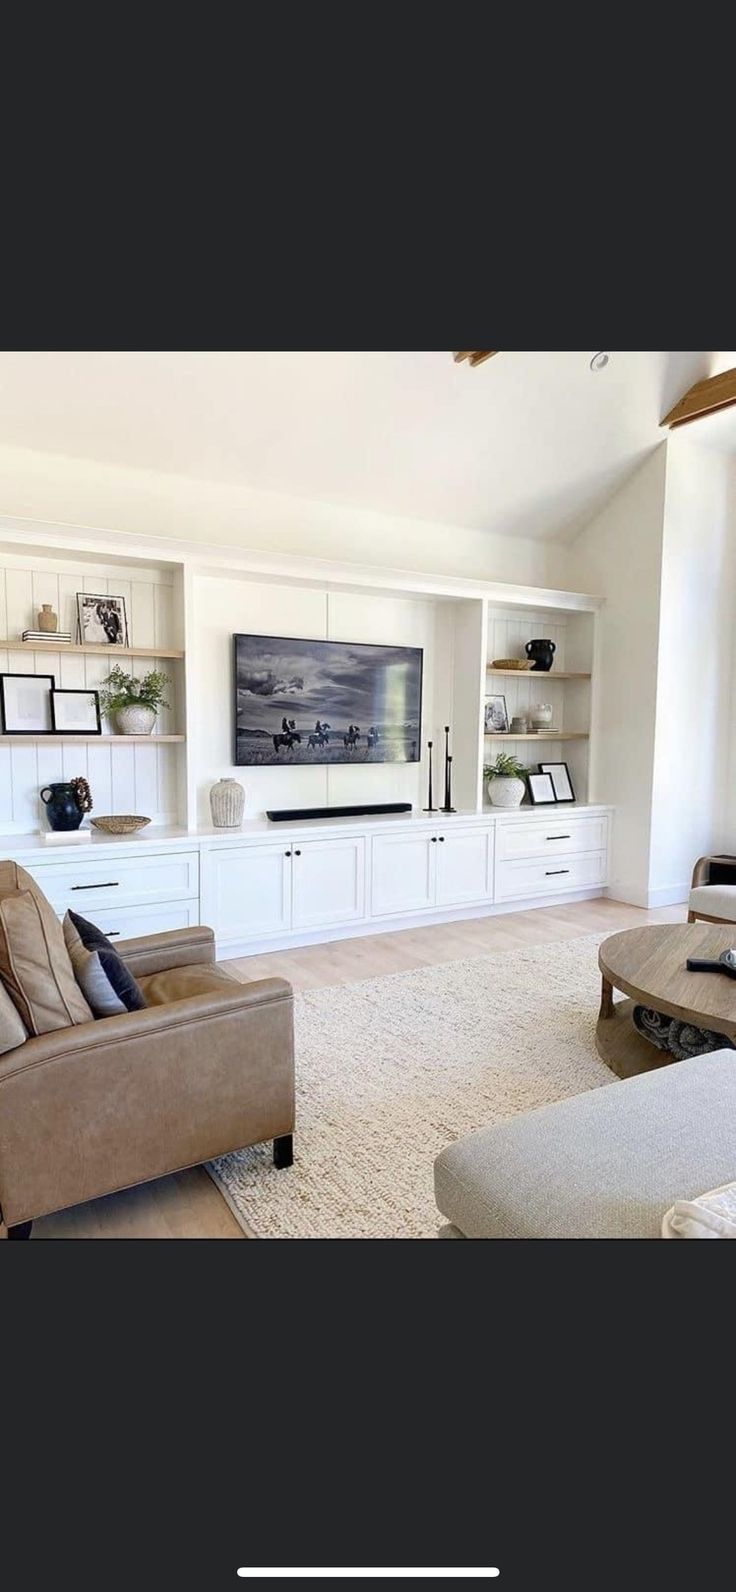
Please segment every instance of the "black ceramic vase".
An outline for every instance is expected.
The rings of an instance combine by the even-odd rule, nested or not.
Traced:
[[[80,827],[85,810],[78,803],[74,785],[70,783],[55,783],[43,788],[39,794],[46,807],[50,829],[57,831],[73,831]]]
[[[531,672],[550,672],[557,645],[550,639],[535,639],[527,643],[525,650],[528,658],[533,661],[533,668]]]

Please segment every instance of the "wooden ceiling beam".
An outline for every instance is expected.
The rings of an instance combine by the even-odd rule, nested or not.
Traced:
[[[463,352],[454,352],[453,356],[456,363],[468,360],[473,368],[477,366],[494,356],[498,351],[465,351]]]
[[[731,369],[695,384],[661,421],[661,426],[672,428],[694,421],[716,411],[736,404],[736,369]]]

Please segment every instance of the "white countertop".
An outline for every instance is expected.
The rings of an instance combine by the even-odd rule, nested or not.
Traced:
[[[429,814],[419,810],[404,814],[369,815],[328,819],[273,822],[264,817],[245,821],[238,829],[221,829],[206,825],[190,831],[181,828],[151,826],[130,836],[113,836],[92,830],[90,842],[58,841],[49,844],[40,833],[8,833],[0,836],[0,857],[60,860],[76,855],[82,858],[99,849],[145,850],[225,845],[242,840],[278,840],[295,832],[303,835],[353,831],[379,831],[396,827],[433,828],[494,822],[548,820],[553,812],[560,817],[593,815],[612,811],[606,804],[565,803],[538,807],[526,805],[516,809],[486,808],[481,812],[467,810],[449,814]]]

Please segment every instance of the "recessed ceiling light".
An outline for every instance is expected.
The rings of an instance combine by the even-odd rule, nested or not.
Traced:
[[[601,351],[596,353],[590,361],[590,371],[597,372],[605,369],[609,362],[610,356],[608,352]]]

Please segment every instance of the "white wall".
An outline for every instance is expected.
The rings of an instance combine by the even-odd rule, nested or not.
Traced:
[[[590,799],[615,805],[609,893],[618,898],[643,906],[649,904],[650,851],[659,650],[659,618],[665,485],[666,447],[663,443],[569,548],[568,575],[571,587],[601,593],[605,599],[598,623],[598,655],[594,663],[593,717],[597,732],[597,756],[592,774]]]
[[[544,586],[557,584],[562,555],[555,544],[334,505],[319,501],[137,469],[125,468],[24,449],[0,447],[0,515],[136,534],[223,547],[281,552],[412,571]]]
[[[649,891],[650,905],[685,899],[696,857],[711,850],[734,850],[736,809],[733,787],[734,764],[732,712],[736,610],[736,460],[697,443],[697,434],[688,429],[673,434],[668,443],[664,520]]]
[[[448,711],[452,680],[452,604],[401,598],[365,596],[275,583],[196,576],[192,596],[192,633],[189,649],[193,678],[197,681],[196,700],[190,704],[190,757],[196,774],[198,823],[210,824],[209,789],[216,778],[236,776],[246,788],[246,818],[259,817],[267,808],[388,801],[408,801],[420,808],[425,805],[426,764],[355,765],[236,768],[233,762],[233,634],[238,632],[419,646],[424,649],[423,746],[433,733],[437,743]]]

